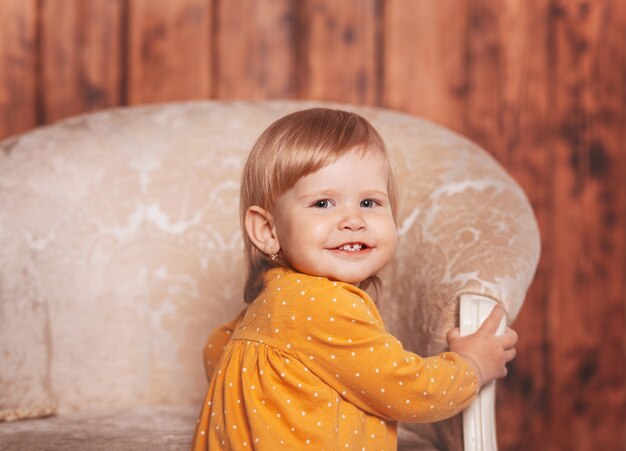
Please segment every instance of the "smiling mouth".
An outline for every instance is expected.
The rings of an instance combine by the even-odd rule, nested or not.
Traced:
[[[359,243],[348,243],[350,244],[345,244],[337,248],[338,250],[352,252],[356,252],[368,249],[368,248],[365,244]]]

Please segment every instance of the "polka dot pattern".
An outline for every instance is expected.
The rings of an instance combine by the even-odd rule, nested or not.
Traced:
[[[432,422],[454,415],[467,406],[477,392],[477,380],[470,366],[455,353],[445,353],[437,357],[423,358],[404,350],[398,340],[386,332],[380,314],[367,294],[351,285],[278,269],[268,272],[266,288],[256,300],[234,320],[212,332],[204,350],[204,360],[210,384],[196,428],[192,449],[274,449],[278,446],[289,449],[396,449],[396,421]]]

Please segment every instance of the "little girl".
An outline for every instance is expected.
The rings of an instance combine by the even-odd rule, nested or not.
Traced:
[[[510,329],[497,338],[494,333],[503,315],[503,308],[495,309],[477,333],[461,338],[456,328],[448,334],[449,351],[428,359],[404,350],[400,342],[386,331],[380,314],[365,288],[380,285],[376,275],[393,257],[397,239],[394,182],[384,142],[369,122],[354,113],[318,108],[292,113],[272,124],[257,140],[245,165],[242,178],[241,213],[247,268],[244,297],[249,306],[234,320],[211,333],[204,354],[210,384],[193,439],[193,449],[329,450],[344,449],[396,450],[396,421],[433,422],[453,416],[468,406],[482,385],[507,374],[505,364],[514,357],[517,335]]]

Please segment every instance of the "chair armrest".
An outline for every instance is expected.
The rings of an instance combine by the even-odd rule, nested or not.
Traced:
[[[464,451],[474,451],[497,450],[495,415],[495,380],[483,387],[477,397],[463,413],[463,425]],[[473,294],[463,294],[460,298],[460,334],[464,336],[469,335],[477,331],[480,326],[498,302],[485,296]],[[506,329],[506,318],[502,318],[500,325],[495,334],[500,336]]]
[[[447,348],[446,336],[448,331],[459,324],[460,299],[467,294],[476,294],[495,300],[505,307],[509,322],[513,321],[519,312],[536,269],[540,253],[539,230],[530,204],[523,190],[499,163],[476,144],[444,128],[412,118],[412,122],[400,119],[393,121],[393,128],[374,122],[389,145],[400,186],[399,243],[396,260],[384,275],[385,288],[380,307],[387,326],[409,350],[424,356],[438,354]],[[463,446],[461,417],[437,423],[429,430],[428,425],[400,424],[404,437],[413,433],[423,437],[432,437],[433,449],[461,450]],[[414,444],[405,448],[400,444],[402,449],[415,449]]]

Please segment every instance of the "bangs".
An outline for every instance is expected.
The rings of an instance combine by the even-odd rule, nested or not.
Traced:
[[[257,199],[263,203],[258,205],[271,211],[277,199],[294,185],[300,178],[313,173],[334,162],[347,153],[356,151],[363,155],[372,151],[386,153],[384,142],[378,133],[364,118],[350,112],[324,109],[319,108],[295,113],[278,120],[259,138],[269,160],[263,166],[263,173],[259,181],[264,180],[266,184],[264,188],[265,199]]]

